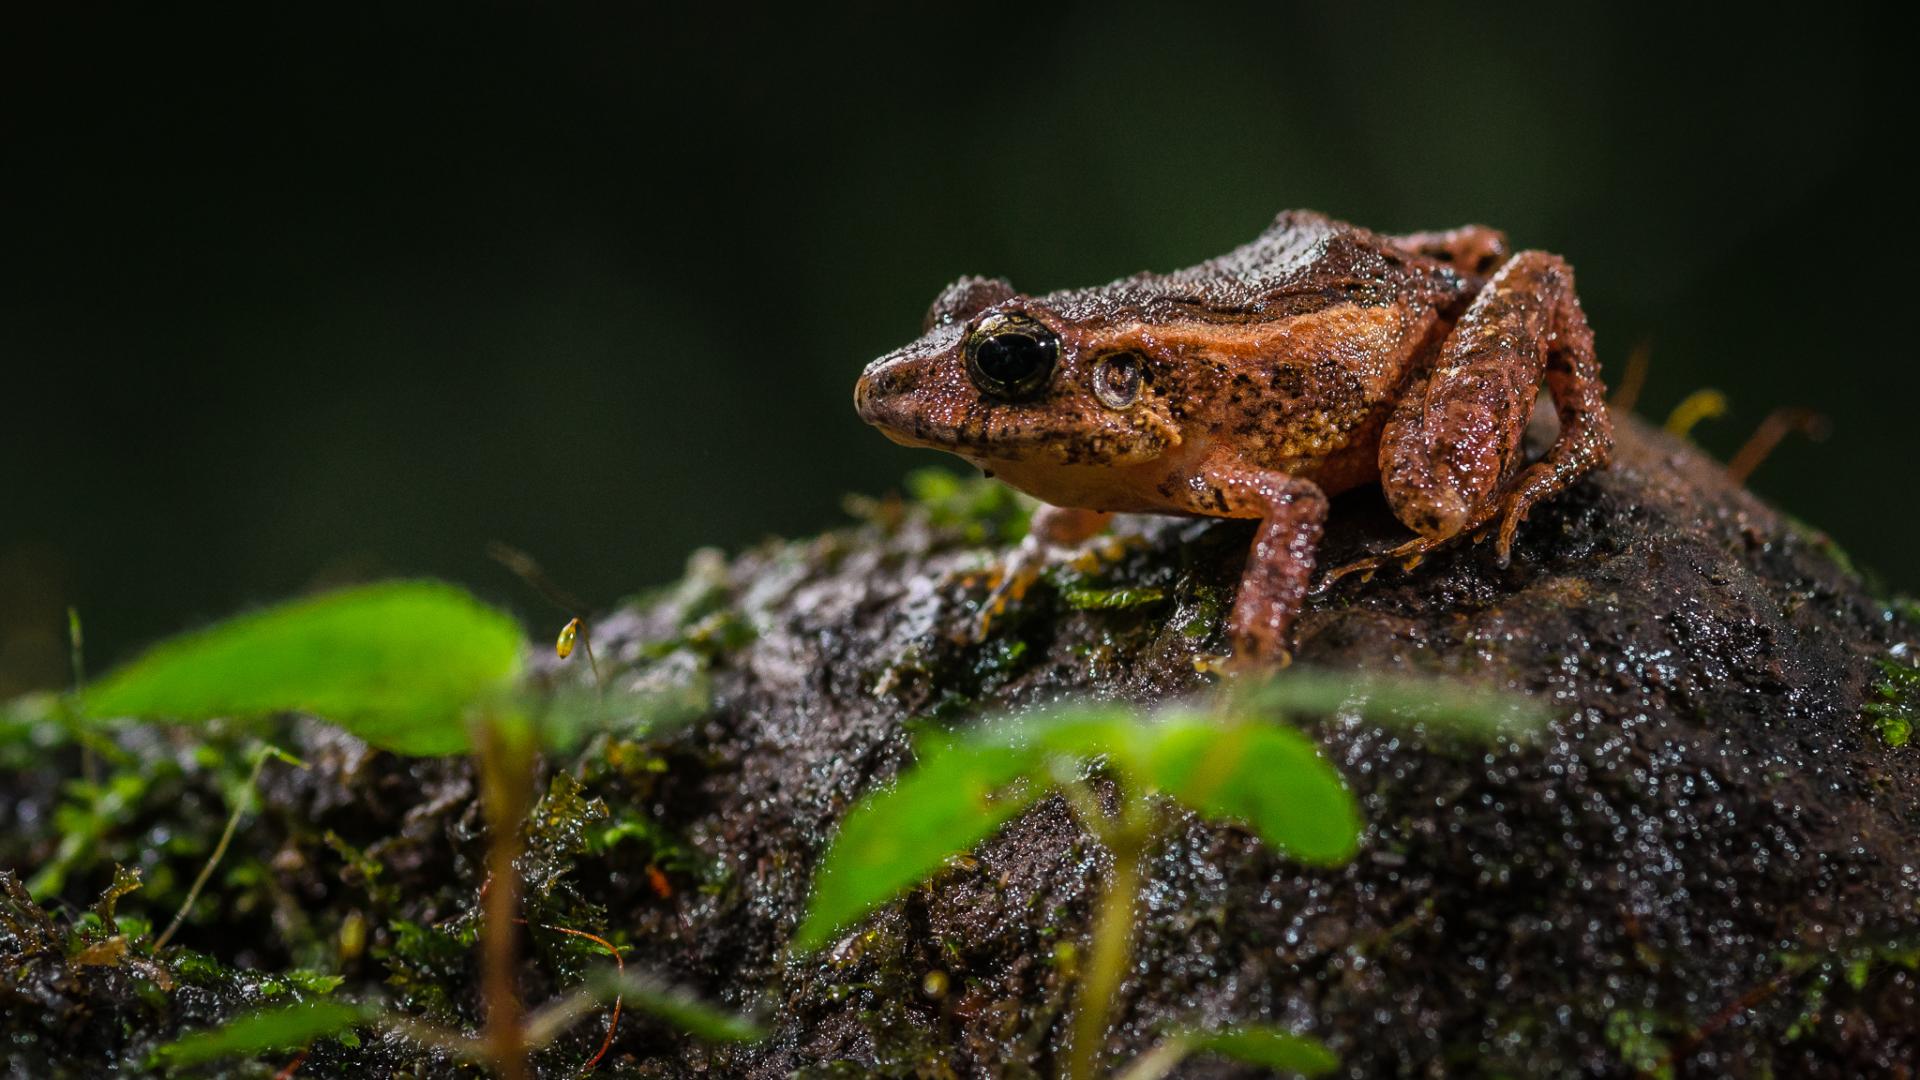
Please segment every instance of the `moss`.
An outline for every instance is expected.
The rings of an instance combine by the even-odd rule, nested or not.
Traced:
[[[428,926],[407,920],[395,920],[387,925],[387,943],[374,947],[373,954],[386,968],[385,982],[402,1008],[440,1022],[451,1022],[459,1017],[455,1004],[466,999],[473,984],[472,949],[478,938],[478,923],[471,921],[457,927]]]
[[[1723,496],[1724,469],[1622,424],[1622,465],[1538,508],[1507,568],[1475,545],[1311,600],[1298,653],[1303,669],[1471,670],[1551,699],[1562,720],[1549,750],[1481,763],[1339,718],[1315,730],[1366,806],[1376,831],[1361,859],[1335,877],[1288,872],[1231,830],[1192,826],[1159,859],[1113,1051],[1136,1055],[1164,1023],[1203,1005],[1221,1015],[1312,1016],[1360,1075],[1447,1071],[1543,1075],[1651,1071],[1678,1045],[1688,1074],[1858,1075],[1914,1058],[1914,953],[1839,951],[1696,1044],[1686,1040],[1772,972],[1782,925],[1882,926],[1913,917],[1910,753],[1834,728],[1888,710],[1912,720],[1914,605],[1877,601],[1833,568],[1845,555],[1793,537],[1745,495]],[[599,1075],[1019,1075],[1055,1060],[1062,1000],[1098,863],[1066,816],[1047,810],[883,915],[872,940],[811,966],[784,955],[814,860],[848,802],[892,775],[916,723],[963,724],[970,715],[1078,695],[1146,702],[1192,693],[1194,653],[1215,644],[1252,537],[1250,524],[1123,521],[1131,540],[1052,574],[977,642],[962,637],[987,589],[947,577],[958,564],[996,562],[1026,526],[1023,503],[989,482],[948,476],[832,536],[689,560],[688,578],[594,624],[592,640],[607,680],[690,688],[690,724],[659,736],[604,729],[552,762],[537,833],[529,920],[605,934],[635,967],[698,981],[708,996],[769,1009],[780,1032],[765,1046],[701,1052],[631,1015]],[[0,872],[0,1058],[21,1075],[54,1075],[50,1062],[87,1053],[82,1072],[136,1069],[146,1045],[278,993],[381,997],[429,1018],[474,1026],[481,821],[466,764],[399,760],[301,726],[288,739],[312,769],[268,768],[263,801],[176,947],[157,960],[147,947],[220,831],[246,741],[232,731],[142,733],[100,753],[105,780],[78,789],[79,753],[46,699],[0,712],[1,761],[0,866],[43,867],[60,851],[63,814],[85,826],[57,897],[38,904]],[[359,1050],[317,1047],[299,1075],[457,1075],[455,1065],[393,1040],[369,1038]],[[523,987],[529,1006],[550,1000],[581,965],[606,963],[598,945],[530,926]],[[1399,535],[1378,500],[1356,495],[1328,522],[1327,562],[1355,557]],[[110,884],[116,862],[144,878],[111,912],[121,939],[77,966],[72,952],[114,938],[96,912],[73,918]],[[546,1062],[573,1074],[605,1029],[583,1020]],[[593,689],[579,654],[540,661],[554,682]],[[120,783],[117,814],[98,802]],[[269,1076],[285,1059],[242,1066]]]
[[[1864,711],[1880,737],[1887,745],[1898,748],[1907,745],[1920,718],[1920,667],[1909,666],[1892,659],[1879,659],[1877,663],[1879,674],[1872,684]]]
[[[1069,608],[1076,610],[1124,610],[1163,603],[1167,598],[1166,589],[1150,587],[1121,587],[1101,589],[1095,588],[1076,587],[1063,590],[1061,596],[1063,603]]]
[[[1664,1022],[1653,1014],[1625,1009],[1616,1009],[1607,1016],[1604,1033],[1608,1043],[1615,1051],[1622,1063],[1640,1075],[1661,1080],[1672,1080],[1673,1075],[1668,1042],[1660,1034],[1665,1028]]]
[[[911,472],[904,481],[910,497],[936,527],[958,530],[969,544],[1001,544],[1015,542],[1028,533],[1034,503],[1005,485],[979,476],[961,476],[942,469],[926,468]]]

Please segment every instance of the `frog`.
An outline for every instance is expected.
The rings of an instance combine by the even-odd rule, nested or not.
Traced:
[[[1513,250],[1505,233],[1482,224],[1407,234],[1378,233],[1310,210],[1283,211],[1253,241],[1187,269],[1129,276],[1098,287],[1023,294],[1004,278],[962,277],[941,291],[926,314],[919,338],[869,363],[855,382],[856,413],[899,445],[944,450],[1040,501],[1003,583],[1030,579],[1050,554],[1093,539],[1121,512],[1257,520],[1225,631],[1233,669],[1276,667],[1291,661],[1293,628],[1309,596],[1342,578],[1398,561],[1411,569],[1428,553],[1470,537],[1491,538],[1503,566],[1530,511],[1609,462],[1614,438],[1592,336],[1566,259],[1543,250]],[[1314,578],[1330,497],[1375,483],[1412,538]],[[1528,460],[1523,436],[1544,389],[1558,415],[1558,433],[1538,459]]]

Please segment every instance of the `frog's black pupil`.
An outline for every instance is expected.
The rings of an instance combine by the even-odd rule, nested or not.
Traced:
[[[1003,312],[986,317],[967,338],[964,351],[967,374],[978,390],[988,397],[1011,401],[1030,399],[1044,392],[1049,383],[1060,354],[1060,341],[1047,326],[1023,312]]]
[[[976,354],[976,362],[982,372],[991,380],[1012,387],[1026,383],[1040,374],[1054,360],[1051,345],[1025,333],[1002,333],[981,341]]]

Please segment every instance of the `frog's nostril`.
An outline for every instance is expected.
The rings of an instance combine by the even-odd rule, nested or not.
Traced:
[[[888,402],[911,388],[911,379],[905,365],[898,363],[877,363],[865,370],[855,383],[854,398],[856,410],[863,419],[873,422]]]
[[[869,374],[860,376],[856,383],[854,397],[856,411],[864,419],[871,420],[877,404],[883,395],[875,376]]]

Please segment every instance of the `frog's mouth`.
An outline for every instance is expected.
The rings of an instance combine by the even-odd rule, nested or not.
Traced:
[[[995,414],[1000,408],[969,403],[950,417],[920,401],[882,396],[863,396],[856,393],[856,407],[861,417],[892,441],[902,446],[942,450],[972,459],[1024,459],[1064,441],[1059,435],[1035,428],[1018,417]]]

